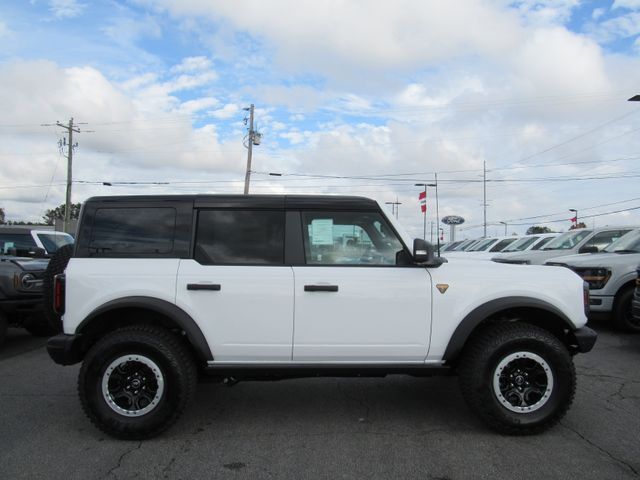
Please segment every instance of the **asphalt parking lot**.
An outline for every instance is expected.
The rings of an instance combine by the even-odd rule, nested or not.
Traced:
[[[640,336],[619,334],[610,330],[605,322],[592,325],[601,334],[593,353],[576,357],[579,382],[575,403],[561,424],[543,435],[528,437],[504,437],[487,430],[465,407],[455,377],[423,379],[399,376],[376,379],[306,379],[277,382],[246,382],[230,387],[209,383],[200,384],[194,404],[173,428],[160,437],[146,442],[115,441],[95,429],[82,413],[75,389],[78,366],[60,368],[49,359],[42,341],[13,328],[0,352],[0,479],[47,478],[58,479],[203,478],[388,478],[453,479],[474,478],[534,479],[553,478],[608,479],[639,478],[640,469]]]

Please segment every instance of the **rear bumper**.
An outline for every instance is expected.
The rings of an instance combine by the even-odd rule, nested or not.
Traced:
[[[570,345],[573,351],[577,352],[584,353],[591,351],[597,339],[597,333],[592,329],[588,327],[583,327],[573,331],[569,335],[570,341]]]
[[[86,351],[83,344],[83,337],[81,334],[77,335],[73,335],[59,334],[49,339],[47,343],[47,351],[54,362],[61,365],[72,365],[81,361],[83,358]]]

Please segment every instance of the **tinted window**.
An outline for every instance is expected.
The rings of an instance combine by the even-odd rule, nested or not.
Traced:
[[[44,246],[47,253],[52,254],[56,252],[62,246],[74,243],[74,239],[70,235],[62,233],[38,233],[37,235],[40,240]]]
[[[500,241],[494,246],[490,249],[490,252],[501,252],[505,247],[514,242],[518,239],[516,238],[511,238],[509,239],[504,239]]]
[[[614,241],[623,236],[628,230],[614,230],[610,231],[607,231],[596,234],[590,239],[585,243],[584,247],[595,246],[599,251],[602,250]]]
[[[537,244],[532,247],[532,250],[537,250],[539,249],[551,241],[554,237],[548,237],[541,239]]]
[[[195,257],[196,261],[203,264],[284,264],[284,211],[248,210],[204,210],[199,212]]]
[[[172,208],[106,208],[96,210],[89,247],[93,253],[116,254],[165,254],[172,252],[175,231],[176,211]]]
[[[0,233],[0,245],[2,249],[2,253],[7,254],[9,249],[14,248],[21,250],[32,248],[37,246],[33,238],[29,233],[19,234],[14,234]]]
[[[304,212],[303,217],[303,226],[306,263],[318,265],[395,265],[398,258],[403,258],[397,254],[404,251],[402,244],[381,216],[377,213],[359,212]]]

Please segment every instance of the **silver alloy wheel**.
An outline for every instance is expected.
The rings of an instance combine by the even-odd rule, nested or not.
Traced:
[[[545,360],[537,354],[530,352],[522,351],[513,353],[503,358],[494,370],[493,381],[493,390],[499,402],[510,411],[518,413],[531,413],[541,408],[548,402],[554,386],[554,377],[551,369]]]
[[[132,354],[119,357],[110,364],[105,371],[102,378],[102,394],[108,406],[117,413],[129,417],[137,417],[147,414],[157,406],[164,392],[164,378],[160,367],[152,360],[145,356]]]

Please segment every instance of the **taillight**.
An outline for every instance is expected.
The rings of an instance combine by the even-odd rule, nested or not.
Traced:
[[[583,299],[585,315],[588,317],[590,312],[590,300],[589,287],[589,283],[585,281],[584,283],[583,281]]]
[[[54,276],[53,289],[53,307],[55,312],[59,315],[63,315],[65,310],[65,274],[59,274]]]

